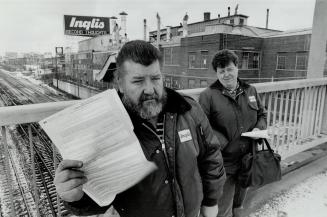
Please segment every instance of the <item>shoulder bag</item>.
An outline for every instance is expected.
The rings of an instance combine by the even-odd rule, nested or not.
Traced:
[[[270,146],[266,139],[259,139],[257,140],[253,140],[252,145],[252,152],[245,155],[242,159],[240,172],[237,176],[237,180],[240,186],[244,188],[249,187],[258,187],[277,181],[281,180],[281,165],[280,167],[281,156],[273,151]],[[258,146],[262,141],[262,150],[258,150]],[[263,147],[266,146],[266,149]]]

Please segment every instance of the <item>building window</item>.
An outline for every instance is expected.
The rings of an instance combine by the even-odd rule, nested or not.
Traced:
[[[244,25],[244,19],[240,19],[239,23],[240,25]]]
[[[188,82],[188,88],[190,89],[195,88],[195,80],[193,79],[189,79]]]
[[[253,56],[253,67],[254,69],[258,69],[259,68],[259,64],[260,58],[259,53],[254,53]]]
[[[172,65],[172,48],[164,48],[164,64],[167,65]]]
[[[196,68],[196,54],[194,53],[189,53],[188,60],[189,64],[188,64],[190,69],[195,68]]]
[[[242,57],[241,65],[241,69],[248,69],[249,63],[249,52],[243,52]]]
[[[201,64],[200,68],[204,68],[207,69],[208,67],[208,51],[201,51]]]
[[[277,59],[277,69],[286,69],[286,56],[282,56],[278,54]]]
[[[307,54],[296,54],[296,69],[299,70],[306,70],[307,68]]]
[[[164,48],[164,65],[179,65],[179,59],[175,57],[178,57],[178,49],[174,48]]]
[[[171,88],[172,86],[171,82],[172,78],[170,76],[166,76],[164,82],[165,80],[164,84],[165,82],[165,87],[167,87]]]
[[[234,25],[234,19],[231,19],[230,22],[230,24]]]
[[[207,80],[201,80],[200,82],[200,86],[201,88],[204,87],[208,87],[208,83]]]

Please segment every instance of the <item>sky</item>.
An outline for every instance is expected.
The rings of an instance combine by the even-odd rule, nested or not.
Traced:
[[[127,19],[127,33],[129,39],[143,39],[143,19],[147,19],[148,27],[148,31],[156,30],[156,13],[158,12],[161,18],[162,28],[169,25],[176,26],[181,23],[186,12],[189,17],[189,23],[203,21],[203,12],[210,12],[212,19],[218,17],[218,13],[222,17],[227,16],[228,6],[231,6],[231,14],[233,14],[235,6],[238,4],[238,14],[243,14],[249,16],[247,25],[259,27],[265,27],[266,19],[266,10],[268,7],[270,11],[269,22],[269,29],[286,30],[306,28],[312,28],[315,0],[116,0],[9,0],[0,0],[0,55],[3,55],[6,51],[23,52],[54,52],[55,46],[67,46],[69,43],[68,37],[64,36],[63,15],[70,15],[93,16],[108,17],[115,16],[120,18],[119,13],[124,11],[128,14]]]

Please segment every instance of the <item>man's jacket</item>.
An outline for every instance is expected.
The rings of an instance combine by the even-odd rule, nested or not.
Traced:
[[[122,217],[170,217],[174,216],[179,217],[194,217],[198,216],[201,205],[212,206],[217,204],[217,199],[222,193],[222,189],[225,179],[225,174],[218,140],[214,135],[206,116],[199,105],[191,98],[182,96],[176,92],[170,89],[166,89],[167,93],[167,102],[163,111],[165,116],[164,127],[164,137],[167,157],[166,159],[159,139],[153,128],[150,124],[134,115],[130,114],[134,127],[134,131],[139,140],[146,158],[156,164],[158,169],[133,187],[117,195],[112,204]],[[65,203],[65,207],[76,215],[91,215],[105,212],[109,207],[100,207],[93,202],[86,194],[80,201],[69,203]]]
[[[222,146],[222,150],[221,150],[224,160],[224,165],[227,174],[235,174],[239,168],[242,156],[250,151],[251,138],[241,137],[241,133],[251,131],[255,128],[258,128],[262,130],[267,128],[266,115],[266,111],[254,87],[246,83],[239,80],[239,87],[237,90],[235,100],[218,80],[200,94],[199,102],[207,116],[212,127]]]

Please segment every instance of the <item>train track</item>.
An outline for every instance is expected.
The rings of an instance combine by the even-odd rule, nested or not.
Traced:
[[[42,210],[41,216],[57,216],[58,211],[64,216],[69,215],[68,211],[64,209],[62,202],[59,202],[60,210],[58,208],[57,198],[54,183],[53,185],[54,172],[52,142],[43,131],[38,124],[33,123],[31,126],[33,137],[33,145],[35,153],[35,160],[36,184],[41,194],[41,198],[45,204],[41,207],[46,208]],[[40,93],[36,89],[31,92],[26,90],[22,83],[16,82],[14,83],[8,80],[5,81],[11,86],[15,86],[15,95],[8,89],[7,85],[0,87],[1,100],[8,106],[36,103],[54,101],[53,97],[48,98]],[[27,125],[22,124],[20,125],[16,125],[17,132],[21,135],[21,138],[28,148],[29,141]],[[25,210],[18,210],[23,216],[32,216],[28,208],[23,209]],[[25,207],[31,202],[29,198],[25,198],[23,201]],[[21,177],[20,173],[14,170],[16,177]],[[56,156],[58,162],[62,159],[58,153]],[[31,159],[30,152],[24,154],[27,154],[29,159]],[[20,191],[23,198],[24,192]],[[23,189],[27,187],[26,186],[21,188]]]

